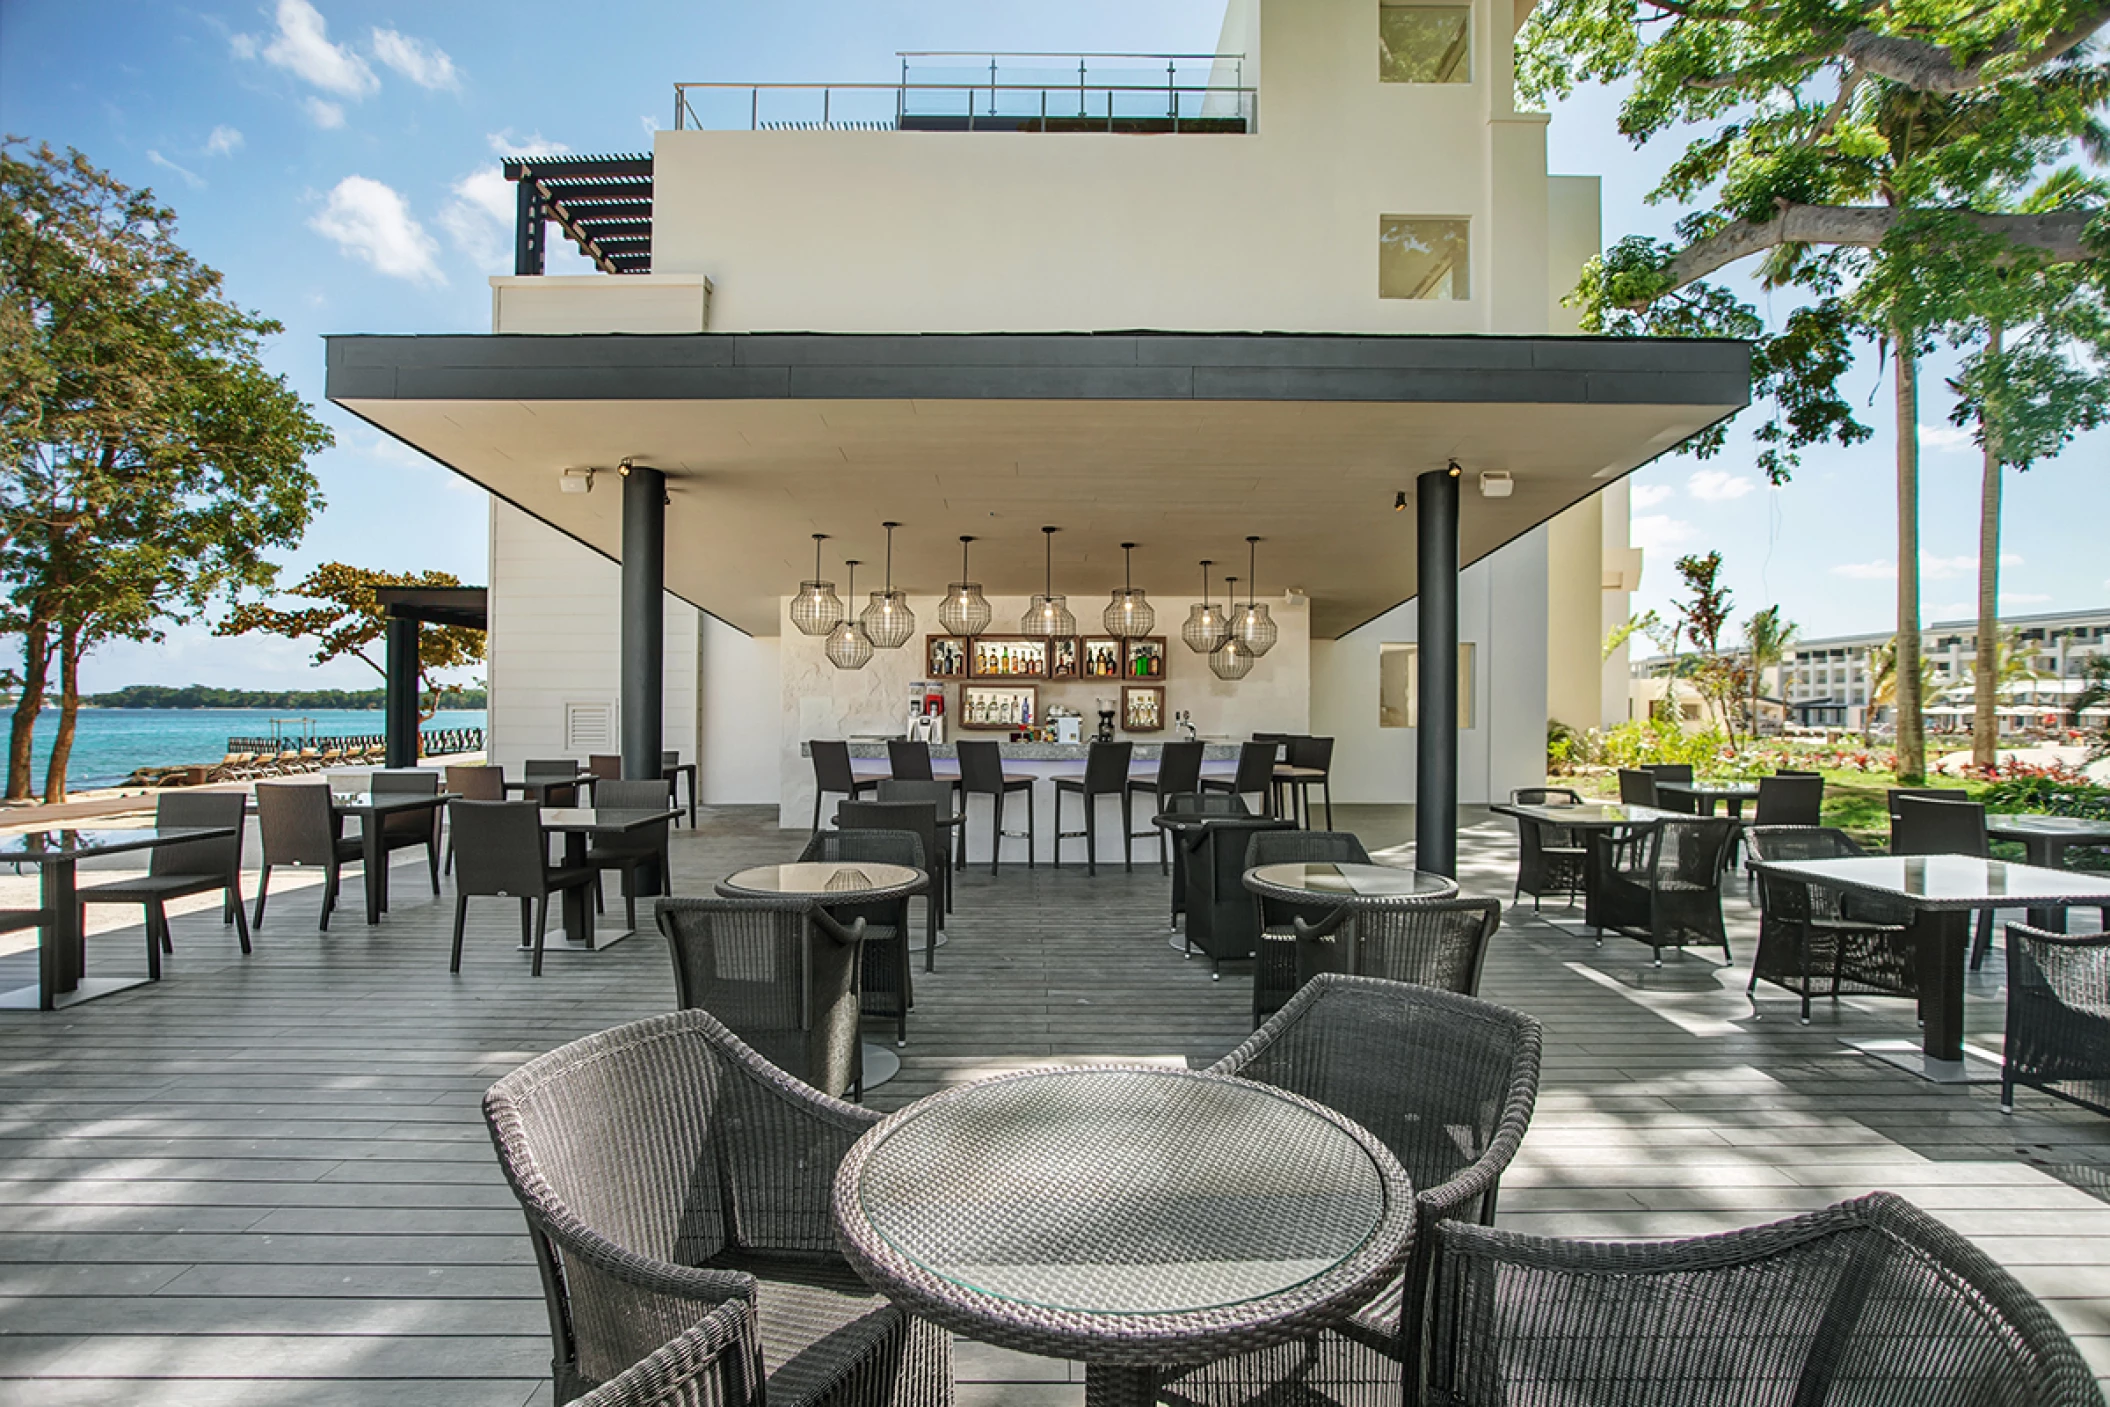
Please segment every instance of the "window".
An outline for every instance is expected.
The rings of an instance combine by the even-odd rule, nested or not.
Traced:
[[[1379,727],[1384,728],[1418,728],[1418,647],[1413,644],[1386,643],[1380,646],[1379,669]],[[1473,728],[1474,667],[1475,644],[1462,642],[1458,648],[1458,728]]]
[[[1470,83],[1470,50],[1471,10],[1469,6],[1398,3],[1394,0],[1381,0],[1378,12],[1379,78],[1384,83]]]
[[[1468,261],[1468,220],[1385,215],[1380,218],[1379,296],[1386,299],[1463,300],[1469,298]]]

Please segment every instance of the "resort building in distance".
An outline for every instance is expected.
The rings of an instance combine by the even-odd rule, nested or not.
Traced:
[[[810,739],[903,735],[914,684],[933,680],[937,604],[967,559],[1006,635],[1050,582],[1090,637],[1128,571],[1154,604],[1164,660],[1146,711],[1125,708],[1121,680],[1042,678],[1036,709],[1117,713],[1118,734],[1155,742],[1185,718],[1205,738],[1274,730],[1334,737],[1333,793],[1341,801],[1485,801],[1542,781],[1548,717],[1583,727],[1625,717],[1626,659],[1599,657],[1638,580],[1624,476],[1747,403],[1748,351],[1741,342],[1584,339],[1562,301],[1600,245],[1597,178],[1546,172],[1546,115],[1515,107],[1510,41],[1529,4],[1232,3],[1212,56],[902,56],[900,85],[676,85],[676,121],[644,156],[518,158],[517,275],[493,279],[491,335],[331,338],[331,400],[492,491],[489,615],[491,758],[675,751],[699,761],[706,802],[776,802],[785,827],[811,824]],[[825,581],[902,589],[917,624],[907,644],[845,671],[790,622],[790,601],[816,567]],[[1229,574],[1274,612],[1280,642],[1233,682],[1180,640],[1208,560],[1213,599]],[[1421,730],[1411,696],[1431,618],[1456,647],[1457,726]],[[549,225],[601,272],[545,275]],[[950,733],[984,705],[941,680]]]

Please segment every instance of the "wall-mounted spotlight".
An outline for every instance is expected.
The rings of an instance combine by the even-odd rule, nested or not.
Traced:
[[[1396,492],[1394,507],[1395,512],[1403,512],[1408,508],[1407,494],[1403,491]]]
[[[1480,491],[1484,497],[1492,499],[1510,497],[1513,491],[1513,479],[1508,471],[1491,470],[1480,473]]]
[[[591,467],[564,468],[561,475],[560,486],[562,492],[569,494],[580,494],[589,493],[592,489],[598,469]]]
[[[1447,469],[1449,477],[1456,478],[1460,477],[1462,472],[1460,465],[1455,459],[1451,459],[1448,463]]]

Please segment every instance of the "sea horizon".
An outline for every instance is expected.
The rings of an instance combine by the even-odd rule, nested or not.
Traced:
[[[217,764],[226,757],[230,737],[285,737],[287,746],[299,746],[301,737],[380,735],[383,710],[377,708],[299,709],[185,707],[113,708],[81,705],[66,781],[71,790],[118,786],[138,768]],[[56,732],[57,707],[48,705],[39,712],[32,743],[33,787],[40,792]],[[422,729],[484,728],[488,713],[482,709],[444,709],[422,723]]]

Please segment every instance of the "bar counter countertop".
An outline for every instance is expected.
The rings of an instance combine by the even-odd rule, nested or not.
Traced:
[[[1090,743],[1012,742],[1000,736],[991,735],[1001,744],[1006,761],[1083,761],[1087,756]],[[851,738],[847,745],[852,760],[884,760],[888,758],[887,740],[872,738]],[[1204,739],[1204,761],[1236,761],[1240,743],[1219,739]],[[1165,740],[1135,740],[1133,756],[1137,760],[1156,760]],[[931,744],[930,752],[933,759],[957,759],[957,748],[955,743]],[[802,757],[810,756],[810,744],[802,742],[799,749]]]

